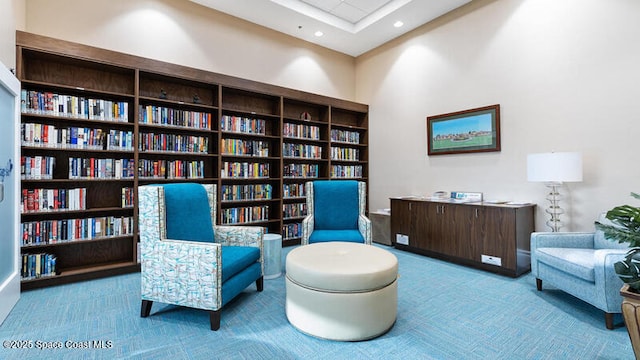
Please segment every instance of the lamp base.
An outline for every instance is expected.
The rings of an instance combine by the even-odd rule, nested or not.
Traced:
[[[549,202],[549,206],[544,210],[550,217],[545,224],[550,228],[552,232],[558,232],[565,225],[560,219],[560,215],[564,214],[565,210],[560,207],[559,203],[562,197],[558,190],[558,188],[563,184],[560,182],[549,182],[544,185],[550,188],[550,192],[548,193],[546,198]]]

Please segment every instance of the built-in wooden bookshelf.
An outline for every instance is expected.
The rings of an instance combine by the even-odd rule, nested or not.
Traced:
[[[28,289],[139,270],[137,251],[137,187],[144,184],[189,181],[217,184],[218,192],[218,224],[263,226],[268,232],[282,234],[285,246],[300,243],[300,224],[306,212],[304,184],[308,180],[353,178],[368,181],[368,105],[361,104],[106,50],[19,31],[17,35],[17,73],[23,88],[22,131],[22,205],[23,253],[25,272],[21,288]]]

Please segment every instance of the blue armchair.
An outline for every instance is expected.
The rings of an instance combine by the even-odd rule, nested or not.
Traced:
[[[365,216],[366,198],[366,183],[353,180],[333,180],[329,181],[322,181],[306,182],[307,215],[302,223],[302,238],[301,242],[303,245],[312,243],[332,241],[344,241],[371,244],[371,221]]]
[[[613,264],[622,259],[628,250],[628,244],[621,244],[606,239],[603,232],[599,230],[593,233],[568,232],[564,233],[544,232],[536,232],[531,235],[531,271],[536,279],[537,290],[541,292],[543,281],[588,303],[604,311],[605,315],[605,322],[607,329],[613,329],[613,313],[621,313],[622,297],[618,294],[623,284],[615,273]]]
[[[142,186],[138,188],[139,209],[139,227],[141,251],[141,317],[148,317],[154,301],[210,311],[210,328],[217,331],[220,326],[220,309],[255,281],[258,291],[263,291],[263,229],[259,227],[225,226],[216,226],[216,185],[204,185],[193,183]]]

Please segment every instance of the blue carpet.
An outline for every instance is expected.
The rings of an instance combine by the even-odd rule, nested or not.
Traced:
[[[376,245],[392,251],[399,259],[399,293],[398,318],[391,331],[373,340],[353,343],[322,340],[301,334],[288,324],[284,311],[285,295],[284,277],[265,281],[264,291],[258,294],[253,285],[223,309],[220,330],[216,332],[209,330],[209,316],[205,311],[154,303],[150,318],[140,318],[140,274],[131,274],[23,292],[21,299],[0,328],[0,339],[30,341],[34,349],[0,349],[0,358],[5,359],[356,359],[634,359],[633,351],[621,318],[617,316],[615,330],[606,330],[601,311],[560,291],[547,288],[539,293],[530,274],[514,279]],[[35,349],[44,342],[61,345],[61,349]],[[64,348],[70,345],[91,347],[87,348]],[[293,248],[284,248],[283,257]],[[108,348],[95,348],[99,343]]]

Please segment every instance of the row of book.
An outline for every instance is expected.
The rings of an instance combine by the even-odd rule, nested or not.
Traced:
[[[331,165],[330,176],[333,178],[361,178],[363,175],[363,167],[360,165]]]
[[[135,204],[135,193],[133,188],[131,187],[123,187],[122,190],[121,202],[121,206],[124,208],[130,208],[134,206]]]
[[[67,149],[119,150],[133,151],[133,131],[125,131],[112,129],[108,130],[97,128],[69,127],[59,128],[53,125],[49,125],[36,123],[23,123],[21,126],[21,142],[23,146],[43,147]]]
[[[108,121],[124,122],[128,122],[129,110],[128,102],[124,101],[116,101],[101,99],[95,99],[55,93],[51,92],[42,92],[31,90],[21,90],[21,109],[22,113],[27,113],[56,116]]]
[[[243,207],[222,209],[222,224],[235,224],[250,223],[255,222],[264,221],[268,220],[269,210],[269,206],[267,205],[261,206]]]
[[[139,123],[193,128],[200,129],[211,129],[212,119],[212,114],[210,113],[184,110],[175,109],[164,107],[149,105],[139,105]]]
[[[345,160],[358,161],[360,158],[360,153],[359,149],[335,147],[331,147],[331,160]]]
[[[283,123],[283,136],[286,137],[302,138],[303,139],[320,140],[320,128],[317,126],[307,125],[288,123]]]
[[[252,134],[257,134],[266,135],[266,121],[261,119],[242,117],[239,116],[223,115],[220,120],[220,130],[223,131]]]
[[[307,215],[307,204],[305,203],[293,203],[291,204],[283,204],[283,219],[285,219],[297,217],[303,217]]]
[[[222,139],[220,146],[220,153],[228,155],[248,155],[262,157],[269,157],[269,142],[266,141],[256,140],[228,139]]]
[[[283,184],[283,197],[285,198],[300,197],[304,197],[306,193],[305,192],[305,184],[303,183],[292,183],[288,184]]]
[[[57,211],[73,211],[86,209],[86,188],[56,189],[47,189],[39,188],[37,189],[22,189],[21,204],[21,213]]]
[[[221,185],[221,201],[231,201],[254,200],[272,199],[272,185],[268,184],[253,184],[249,185]]]
[[[134,159],[92,158],[69,158],[68,177],[70,179],[132,179],[135,174],[135,164]]]
[[[21,156],[21,180],[39,180],[44,179],[46,180],[53,179],[53,175],[55,168],[56,161],[55,157],[43,156]]]
[[[223,162],[221,170],[221,178],[269,178],[269,164],[267,163],[236,162]]]
[[[138,149],[141,151],[179,152],[185,153],[208,153],[209,145],[209,138],[207,137],[173,134],[140,133],[139,136]]]
[[[359,144],[360,142],[360,136],[359,132],[345,130],[337,129],[331,129],[331,141],[344,142]]]
[[[57,258],[55,255],[46,253],[39,253],[35,254],[21,254],[22,261],[21,272],[21,280],[28,280],[51,276],[56,276],[56,264]]]
[[[318,159],[322,158],[322,147],[314,145],[303,144],[283,143],[283,148],[282,155],[285,157],[310,158],[314,159]]]
[[[140,178],[163,179],[175,179],[184,178],[188,179],[203,178],[205,174],[204,161],[170,160],[161,160],[139,159],[139,165],[138,170]]]
[[[133,218],[124,216],[120,217],[114,216],[105,216],[107,217],[84,218],[53,220],[46,220],[27,222],[21,223],[22,238],[22,242],[21,246],[28,246],[49,244],[53,244],[61,242],[89,240],[103,237],[131,235],[133,230]]]
[[[319,173],[319,166],[316,164],[285,164],[283,170],[283,176],[290,178],[317,178]]]
[[[292,223],[290,224],[285,224],[282,229],[282,235],[284,240],[297,238],[301,238],[302,236],[302,223]]]

